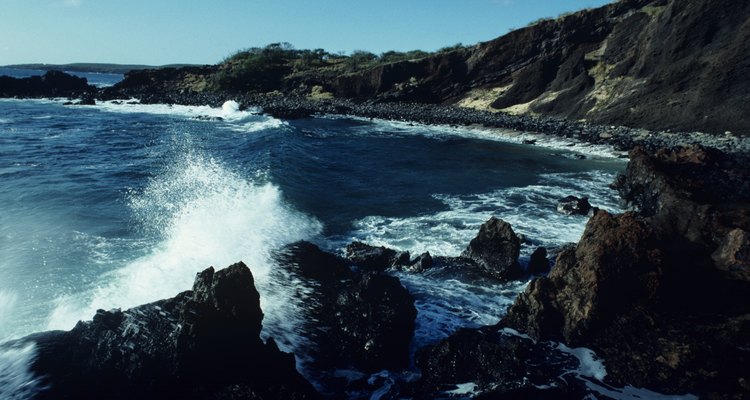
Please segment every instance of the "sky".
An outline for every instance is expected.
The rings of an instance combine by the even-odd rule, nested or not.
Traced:
[[[279,42],[288,42],[298,49],[322,48],[328,51],[349,53],[354,50],[365,50],[378,54],[388,50],[405,51],[417,49],[431,51],[458,43],[472,44],[493,39],[540,18],[557,16],[562,13],[607,4],[610,0],[285,0],[0,0],[0,65],[27,63],[59,64],[81,62],[160,65],[176,63],[215,64],[239,50]]]

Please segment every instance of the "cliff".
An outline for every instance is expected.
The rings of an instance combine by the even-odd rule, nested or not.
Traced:
[[[675,0],[624,0],[601,8],[583,11],[555,20],[546,20],[473,47],[418,60],[380,66],[362,73],[344,75],[329,83],[329,89],[338,96],[389,100],[446,103],[467,107],[514,113],[550,115],[573,119],[583,119],[602,124],[613,124],[661,130],[750,133],[750,123],[743,118],[744,106],[750,98],[750,60],[744,56],[750,49],[747,39],[750,33],[750,3],[740,0],[696,0],[687,2]]]

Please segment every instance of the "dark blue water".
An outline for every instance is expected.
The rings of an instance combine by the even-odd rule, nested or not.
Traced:
[[[554,246],[579,239],[586,219],[555,214],[555,200],[569,194],[590,196],[593,205],[618,210],[616,195],[605,186],[625,164],[616,158],[591,156],[579,161],[567,147],[518,145],[519,137],[503,137],[497,133],[341,118],[325,118],[282,121],[227,106],[223,109],[158,105],[150,106],[104,103],[94,107],[64,106],[59,102],[0,100],[0,303],[0,340],[46,329],[69,329],[80,319],[89,319],[97,308],[129,307],[173,295],[190,288],[195,273],[211,265],[222,267],[243,259],[252,269],[262,297],[265,335],[277,337],[286,350],[298,350],[303,341],[295,327],[305,316],[303,289],[273,268],[270,252],[286,243],[306,238],[334,251],[354,239],[416,252],[428,251],[438,255],[457,255],[474,235],[479,225],[493,214],[508,221],[533,244],[522,249],[525,257],[538,245]],[[495,323],[525,283],[480,286],[458,280],[445,287],[445,278],[400,274],[402,281],[416,295],[419,312],[415,348],[445,336],[459,327]],[[13,368],[19,355],[0,354],[0,371]]]
[[[123,79],[123,74],[102,73],[70,71],[63,71],[69,74],[81,77],[86,78],[89,84],[99,87],[105,87],[114,85]],[[45,74],[47,70],[24,69],[12,68],[0,68],[0,76],[4,75],[19,78],[25,78],[35,76],[40,76]]]

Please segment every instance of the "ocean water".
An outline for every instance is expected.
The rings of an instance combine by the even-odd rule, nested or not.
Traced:
[[[213,265],[219,269],[241,260],[252,268],[264,313],[264,335],[276,338],[284,350],[296,352],[303,361],[306,343],[297,328],[306,317],[304,298],[314,294],[274,265],[271,253],[285,244],[304,239],[336,252],[353,240],[434,255],[458,255],[490,216],[503,218],[528,239],[522,250],[522,263],[537,246],[553,247],[579,240],[587,218],[556,214],[556,199],[569,195],[589,196],[593,205],[620,212],[617,195],[606,186],[626,164],[603,148],[575,147],[556,140],[541,146],[519,145],[517,133],[416,125],[340,117],[282,121],[251,110],[240,111],[233,101],[220,108],[135,104],[108,102],[92,106],[63,106],[60,100],[0,100],[0,288],[0,342],[43,330],[72,328],[78,320],[91,318],[97,308],[126,308],[175,295],[191,287],[195,273]],[[496,323],[527,282],[500,283],[467,277],[446,269],[420,274],[396,273],[416,299],[419,312],[413,350],[449,335],[459,328]],[[35,350],[30,346],[0,351],[0,398],[27,399],[37,388],[36,378],[26,370]],[[597,364],[592,378],[603,376]]]

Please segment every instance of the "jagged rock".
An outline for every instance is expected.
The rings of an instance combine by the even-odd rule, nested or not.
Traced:
[[[348,246],[347,250],[354,259],[361,262],[362,268],[354,271],[346,267],[347,262],[332,254],[321,251],[317,246],[306,242],[298,242],[280,251],[277,260],[281,265],[299,271],[301,275],[320,284],[316,286],[315,303],[311,305],[313,317],[309,326],[315,346],[315,362],[326,368],[345,368],[353,367],[370,373],[386,369],[403,369],[409,365],[409,346],[414,333],[414,323],[416,312],[413,298],[397,278],[386,275],[380,271],[390,265],[399,253],[389,249],[373,247],[357,242]]]
[[[425,252],[420,255],[413,260],[410,261],[408,266],[404,267],[404,269],[410,272],[422,272],[430,268],[435,264],[433,258],[429,252]]]
[[[294,356],[280,351],[272,340],[264,344],[259,337],[262,315],[251,272],[242,262],[219,271],[210,268],[198,274],[192,291],[183,292],[175,297],[126,310],[98,311],[92,321],[79,322],[72,331],[53,331],[34,334],[18,342],[36,342],[38,354],[31,368],[48,388],[38,395],[37,399],[134,399],[188,398],[199,399],[291,398],[302,399],[319,397],[311,385],[296,371]]]
[[[462,257],[470,259],[482,270],[491,276],[503,280],[517,279],[523,275],[523,271],[518,262],[520,251],[520,240],[513,231],[512,227],[507,222],[492,216],[488,221],[481,226],[478,234],[470,243],[466,250],[462,253]]]
[[[476,329],[461,329],[449,337],[433,345],[428,346],[418,352],[416,358],[416,364],[423,376],[416,386],[417,397],[434,398],[460,384],[470,382],[476,385],[475,390],[482,394],[476,398],[500,399],[529,398],[580,399],[585,398],[586,391],[583,383],[563,379],[567,372],[578,367],[578,360],[570,355],[559,350],[552,342],[537,342],[499,326]]]
[[[357,274],[338,295],[326,314],[322,317],[330,322],[331,328],[328,334],[335,342],[335,354],[344,355],[365,371],[374,372],[384,369],[401,369],[408,366],[409,345],[413,336],[415,318],[417,313],[412,296],[401,285],[397,278],[374,272]]]
[[[538,339],[557,339],[594,348],[606,361],[609,382],[619,385],[629,384],[668,393],[692,393],[709,398],[741,398],[750,395],[750,390],[741,371],[750,370],[750,358],[747,352],[738,350],[750,337],[750,283],[728,265],[727,261],[738,255],[742,260],[750,194],[747,187],[748,170],[742,155],[731,156],[696,146],[663,150],[650,155],[643,149],[635,149],[620,190],[642,212],[613,215],[598,210],[590,220],[577,247],[563,250],[548,277],[533,280],[510,309],[503,322]]]
[[[352,275],[346,261],[330,253],[322,251],[318,246],[306,241],[300,241],[286,246],[276,256],[278,261],[285,265],[292,266],[303,276],[323,282],[330,282],[348,278]]]
[[[391,267],[398,265],[409,265],[410,259],[409,252],[398,252],[395,250],[387,248],[383,246],[378,247],[365,244],[361,242],[353,242],[346,246],[346,258],[355,265],[368,270],[383,271]]]
[[[709,247],[717,246],[734,226],[750,232],[750,214],[744,204],[750,197],[750,171],[746,154],[731,155],[698,145],[667,149],[652,153],[641,146],[630,151],[630,161],[626,170],[624,181],[618,189],[621,196],[644,215],[654,217],[658,225],[685,237],[692,242]]]
[[[716,263],[716,267],[721,270],[726,271],[735,278],[750,281],[750,234],[740,228],[736,228],[729,232],[722,241],[719,247],[711,256]]]
[[[587,197],[579,198],[575,196],[568,196],[558,200],[557,208],[557,212],[567,215],[587,215],[592,208],[589,202]]]
[[[534,251],[530,257],[529,264],[528,263],[527,273],[531,275],[536,275],[546,273],[550,271],[550,262],[547,256],[547,249],[543,247],[539,247]]]

